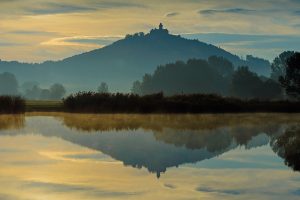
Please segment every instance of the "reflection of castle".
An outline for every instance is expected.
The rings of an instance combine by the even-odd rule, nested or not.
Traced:
[[[156,28],[151,30],[150,33],[150,35],[155,36],[159,36],[168,35],[169,33],[170,32],[166,29],[164,29],[164,27],[162,23],[161,24],[160,22],[159,27],[157,30]]]

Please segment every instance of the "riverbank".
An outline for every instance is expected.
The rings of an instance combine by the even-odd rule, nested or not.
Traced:
[[[179,95],[168,97],[166,97],[161,94],[157,94],[144,96],[140,96],[128,94],[110,94],[88,93],[77,93],[79,94],[69,96],[62,101],[26,101],[26,112],[59,112],[82,113],[139,113],[143,114],[158,113],[240,113],[254,113],[258,112],[263,113],[300,113],[300,102],[290,101],[273,101],[251,100],[243,100],[235,98],[226,98],[214,95],[202,95],[198,94],[192,95]]]
[[[65,110],[63,105],[63,101],[59,100],[55,101],[46,100],[27,100],[25,103],[26,112],[62,112]]]

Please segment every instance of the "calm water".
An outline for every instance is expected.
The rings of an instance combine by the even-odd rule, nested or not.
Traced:
[[[0,200],[76,200],[115,199],[238,199],[300,199],[300,193],[300,157],[300,115],[288,114],[193,115],[86,115],[42,113],[14,116],[0,116]]]

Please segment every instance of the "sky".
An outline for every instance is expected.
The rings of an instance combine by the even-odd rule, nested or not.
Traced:
[[[271,61],[279,54],[286,50],[300,50],[300,0],[176,0],[67,0],[0,0],[0,60],[15,60],[25,62],[42,62],[48,60],[59,60],[77,54],[105,46],[130,34],[138,32],[148,32],[162,21],[172,34],[179,34],[187,38],[195,38],[205,42],[210,43],[225,49],[239,56],[244,56],[248,54],[265,58]]]

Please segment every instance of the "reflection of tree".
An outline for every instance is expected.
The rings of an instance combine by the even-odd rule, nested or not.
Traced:
[[[223,151],[227,149],[234,144],[246,146],[253,138],[263,133],[269,136],[274,136],[278,133],[281,126],[280,124],[265,123],[265,125],[249,126],[241,124],[229,126],[228,127],[212,129],[184,130],[165,129],[164,131],[154,131],[154,135],[157,140],[180,147],[183,146],[191,150],[204,148],[211,152],[219,152]]]
[[[24,127],[25,118],[24,115],[0,115],[0,130],[5,130],[16,129],[20,129]]]
[[[253,137],[257,136],[262,133],[264,133],[269,136],[273,136],[278,133],[279,130],[282,124],[266,122],[265,123],[261,123],[256,125],[257,126],[251,126],[251,127],[243,125],[242,124],[234,127],[230,127],[230,131],[229,131],[232,136],[237,144],[242,145],[247,145],[247,144]]]
[[[276,153],[285,160],[285,164],[290,167],[294,170],[296,171],[300,171],[300,127],[298,124],[297,126],[293,126],[287,129],[284,134],[283,134],[275,139],[273,144],[273,148]]]
[[[178,147],[183,146],[187,148],[192,150],[204,148],[208,150],[210,152],[219,152],[224,150],[230,146],[232,142],[232,137],[226,132],[222,129],[211,130],[185,131],[178,131],[169,129],[162,132],[154,132],[154,134],[155,138],[159,141],[164,141],[164,142],[169,144],[173,144]]]

